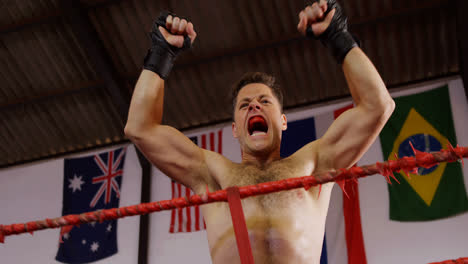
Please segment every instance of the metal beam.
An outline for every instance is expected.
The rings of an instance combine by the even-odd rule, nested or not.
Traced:
[[[235,47],[228,50],[225,49],[217,51],[202,57],[201,56],[193,57],[186,59],[182,58],[178,60],[174,66],[174,69],[178,69],[196,66],[214,61],[238,56],[248,54],[255,53],[261,50],[289,45],[298,42],[308,39],[297,32],[291,34],[282,36],[278,38],[260,42],[242,43],[242,46]],[[407,16],[414,16],[418,14],[427,12],[431,10],[439,10],[443,8],[450,8],[452,3],[448,0],[432,0],[424,3],[420,3],[396,10],[392,10],[369,16],[351,20],[349,22],[351,28],[355,28],[370,25],[377,23],[382,23],[388,21],[398,20]],[[136,78],[126,78],[133,81]]]
[[[57,100],[60,98],[69,96],[83,92],[87,92],[91,89],[101,88],[105,83],[101,80],[94,80],[90,81],[76,85],[76,86],[65,89],[60,89],[49,91],[33,96],[26,97],[17,99],[18,100],[12,100],[0,105],[0,111],[8,110],[12,109],[26,105],[38,103],[51,100]]]
[[[140,216],[139,235],[138,261],[137,263],[141,264],[145,264],[149,263],[148,259],[149,239],[149,215],[145,214]],[[146,203],[150,202],[151,194],[151,164],[140,151],[136,148],[137,155],[139,160],[142,171],[141,203]]]
[[[81,0],[80,2],[86,6],[86,8],[95,8],[108,7],[112,5],[118,4],[125,0]]]
[[[460,73],[463,81],[465,92],[466,97],[468,101],[468,30],[467,26],[468,20],[468,1],[464,0],[456,0],[457,20],[457,32],[459,53],[460,63]]]
[[[105,83],[104,87],[112,99],[115,109],[119,115],[122,125],[126,122],[130,99],[130,92],[125,86],[125,80],[119,75],[112,62],[96,31],[89,18],[85,8],[82,5],[79,0],[62,0],[60,3],[62,7],[62,13],[64,17],[64,20],[68,21],[81,45],[87,52],[89,56],[88,57],[94,67],[95,71],[101,76]]]
[[[31,26],[35,26],[40,24],[51,23],[55,23],[59,21],[63,16],[62,10],[49,10],[47,13],[19,20],[13,23],[4,25],[0,25],[0,34],[6,34],[12,32],[16,32],[22,30]],[[81,2],[85,5],[86,9],[92,9],[105,8],[119,3],[123,0],[100,0],[98,1],[87,1]]]
[[[0,25],[0,34],[7,34],[7,33],[19,31],[23,29],[28,27],[45,23],[49,23],[54,22],[60,19],[62,14],[60,10],[53,10],[49,12],[49,13],[24,19],[15,22],[11,24],[5,25]]]

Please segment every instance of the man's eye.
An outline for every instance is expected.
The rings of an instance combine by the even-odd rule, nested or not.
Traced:
[[[240,109],[244,108],[248,105],[246,104],[241,104],[240,107]]]
[[[267,104],[265,103],[269,103],[269,101],[267,100],[262,100],[262,103]]]

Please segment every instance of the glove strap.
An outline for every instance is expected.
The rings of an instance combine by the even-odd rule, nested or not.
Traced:
[[[179,54],[184,50],[191,48],[191,42],[190,38],[185,34],[184,39],[183,46],[180,48],[172,46],[166,41],[159,29],[159,25],[167,30],[166,25],[166,19],[169,14],[174,17],[177,15],[167,12],[169,11],[163,11],[156,20],[153,24],[152,32],[149,34],[152,44],[151,50],[148,50],[143,63],[143,68],[154,72],[158,74],[161,78],[165,80],[167,79],[172,68],[175,60],[178,54]]]
[[[339,64],[342,64],[346,55],[352,48],[360,46],[354,38],[349,32],[345,30],[346,31],[339,31],[327,38],[321,38],[321,42],[327,47],[328,47],[331,53]],[[324,32],[324,36],[325,34],[328,32]]]
[[[167,79],[172,68],[176,57],[175,54],[160,46],[153,46],[147,53],[144,60],[144,66],[143,68],[154,72],[158,74],[161,78],[165,80]]]

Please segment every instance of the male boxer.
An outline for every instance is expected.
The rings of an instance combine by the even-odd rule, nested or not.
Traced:
[[[174,128],[161,124],[163,104],[164,83],[178,54],[189,47],[196,37],[193,24],[174,15],[162,14],[152,28],[152,46],[144,61],[144,67],[135,88],[125,129],[126,134],[156,167],[170,177],[194,190],[197,194],[205,194],[207,185],[211,192],[233,186],[240,186],[307,175],[322,171],[349,167],[357,161],[373,142],[394,109],[394,103],[377,71],[347,30],[346,18],[336,0],[320,0],[307,7],[299,13],[298,30],[303,34],[320,39],[328,48],[342,68],[356,107],[347,111],[336,119],[322,138],[308,144],[289,157],[282,159],[280,155],[281,132],[287,128],[286,118],[282,111],[282,97],[270,76],[260,73],[248,74],[236,85],[232,129],[234,137],[238,139],[242,152],[242,163],[235,163],[216,153],[199,148],[180,132]],[[319,197],[317,188],[293,190],[243,199],[242,203],[255,263],[319,263],[323,240],[325,224],[332,186],[328,184],[323,187]],[[228,203],[216,203],[202,206],[202,211],[206,222],[208,242],[213,263],[240,263]]]

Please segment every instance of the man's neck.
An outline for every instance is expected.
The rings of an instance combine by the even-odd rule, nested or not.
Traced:
[[[278,150],[273,152],[267,153],[256,153],[242,152],[242,164],[258,166],[256,167],[262,167],[267,166],[273,162],[281,159],[279,148]]]

